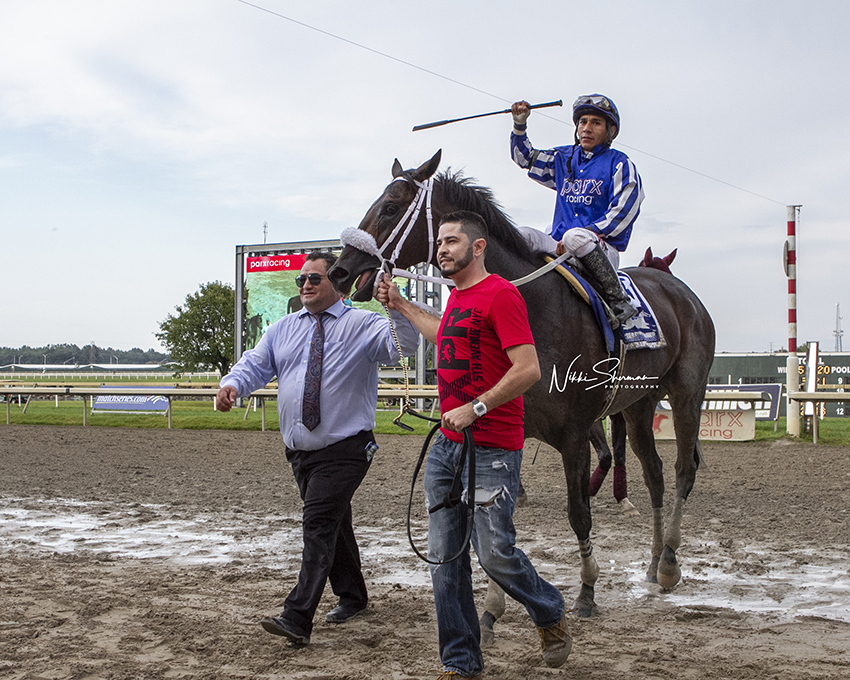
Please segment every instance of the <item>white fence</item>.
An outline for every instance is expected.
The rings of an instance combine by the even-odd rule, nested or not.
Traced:
[[[66,372],[50,371],[10,371],[0,372],[0,380],[29,382],[34,381],[53,381],[82,380],[87,381],[144,380],[175,381],[175,373],[164,371],[149,372],[127,371],[102,371],[90,372],[70,371]],[[204,372],[177,374],[181,381],[216,381],[220,380],[220,373],[216,372]]]
[[[186,397],[203,398],[213,400],[218,391],[216,387],[187,388],[123,387],[75,387],[71,386],[49,387],[0,386],[0,394],[6,397],[6,423],[11,425],[11,396],[17,395],[34,396],[63,396],[82,397],[83,425],[86,426],[93,398],[97,396],[162,396],[168,400],[167,412],[168,428],[172,428],[172,402],[174,398]],[[755,392],[733,391],[726,392],[708,391],[705,396],[706,401],[726,401],[749,402],[765,399],[767,395]],[[408,392],[410,398],[438,400],[437,387],[432,385],[410,385]],[[265,400],[277,398],[277,389],[264,388],[254,392],[246,399],[257,399],[262,409],[262,430],[266,430]],[[378,398],[402,399],[405,395],[405,388],[401,385],[379,385]]]
[[[11,397],[16,395],[35,396],[62,396],[81,397],[83,406],[83,425],[86,426],[93,398],[97,396],[161,396],[167,398],[168,404],[166,413],[168,420],[168,428],[172,428],[172,399],[181,397],[206,398],[213,400],[218,391],[217,387],[191,388],[121,387],[75,387],[71,386],[47,387],[0,386],[0,395],[5,396],[6,402],[6,424],[11,424]],[[265,400],[277,398],[277,388],[263,388],[252,393],[247,399],[256,399],[261,404],[262,414],[262,430],[266,430]],[[410,385],[408,394],[412,398],[426,398],[437,399],[437,386],[423,385]],[[378,389],[378,397],[399,399],[405,396],[405,387],[380,385]]]

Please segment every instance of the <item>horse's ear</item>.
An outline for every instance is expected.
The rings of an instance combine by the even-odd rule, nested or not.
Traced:
[[[674,249],[673,251],[663,258],[663,261],[669,266],[673,261],[674,260],[677,253],[677,249]]]
[[[440,163],[442,150],[440,148],[431,159],[415,170],[412,176],[416,181],[422,181],[431,177],[436,171]]]
[[[392,167],[392,175],[394,179],[397,178],[403,174],[403,169],[400,163],[397,158],[396,158]]]
[[[638,266],[641,267],[650,267],[652,262],[653,258],[651,247],[648,247],[645,253],[643,261],[640,262]]]

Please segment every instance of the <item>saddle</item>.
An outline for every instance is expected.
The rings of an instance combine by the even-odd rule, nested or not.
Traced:
[[[619,280],[631,302],[638,311],[632,318],[619,326],[617,334],[611,327],[610,314],[604,301],[587,279],[577,272],[580,266],[574,268],[562,262],[555,269],[564,278],[581,298],[590,306],[605,340],[607,351],[611,354],[615,353],[617,340],[622,341],[625,350],[642,348],[653,349],[666,346],[666,341],[653,311],[650,306],[628,274],[622,271],[617,272]],[[544,257],[549,263],[555,259],[548,255]]]

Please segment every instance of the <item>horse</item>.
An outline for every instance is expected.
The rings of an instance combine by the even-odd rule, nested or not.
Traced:
[[[675,258],[678,249],[675,249],[666,256],[662,258],[653,256],[651,247],[648,247],[645,252],[644,259],[637,265],[640,267],[647,267],[657,269],[672,274],[669,266]]]
[[[569,522],[578,542],[580,557],[580,591],[571,610],[580,617],[591,617],[596,611],[594,589],[599,573],[590,535],[592,521],[589,497],[590,458],[589,429],[605,413],[623,413],[631,446],[640,461],[652,503],[653,523],[651,560],[645,577],[668,591],[682,578],[676,552],[680,546],[682,516],[701,458],[698,437],[702,402],[714,353],[715,330],[710,315],[696,295],[680,279],[651,268],[634,268],[626,270],[654,310],[667,343],[663,348],[628,350],[621,367],[619,358],[611,357],[592,310],[558,274],[551,271],[518,287],[525,301],[543,378],[525,393],[525,435],[544,441],[560,452],[566,477]],[[496,201],[490,190],[449,169],[436,174],[442,156],[440,151],[417,168],[405,170],[396,158],[392,167],[392,180],[367,211],[357,228],[371,236],[379,250],[371,252],[348,241],[328,274],[336,288],[356,301],[370,300],[378,270],[387,263],[402,269],[424,262],[436,265],[436,225],[442,215],[458,210],[470,210],[483,216],[489,231],[485,260],[487,270],[512,281],[532,273],[543,264],[543,254],[534,252]],[[661,460],[655,446],[652,425],[657,401],[667,396],[676,422],[676,496],[666,527],[663,510],[664,483]]]
[[[610,415],[612,439],[612,445],[609,449],[601,421],[596,421],[591,427],[589,434],[591,443],[597,455],[598,464],[590,478],[590,496],[596,496],[613,463],[614,467],[613,493],[624,514],[631,517],[637,517],[640,513],[627,498],[627,480],[625,464],[626,436],[626,427],[624,417],[619,413]],[[647,247],[643,260],[638,263],[638,267],[654,268],[672,275],[669,265],[673,262],[677,253],[677,248],[662,258],[653,255],[651,247]]]

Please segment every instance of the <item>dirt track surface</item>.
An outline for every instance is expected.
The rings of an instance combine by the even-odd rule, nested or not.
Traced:
[[[0,426],[0,677],[12,679],[293,678],[356,680],[368,678],[436,678],[440,669],[428,571],[407,546],[405,516],[411,475],[421,438],[383,435],[373,466],[355,498],[355,518],[371,600],[367,613],[343,625],[325,624],[323,614],[336,604],[327,588],[309,646],[300,650],[262,631],[259,619],[278,612],[296,577],[300,550],[300,500],[277,433]],[[600,613],[589,620],[569,619],[574,649],[564,669],[547,669],[541,660],[537,633],[521,606],[509,600],[506,616],[496,624],[497,644],[485,650],[485,678],[578,678],[600,680],[631,678],[755,679],[850,678],[850,534],[847,497],[850,475],[847,448],[780,442],[768,444],[703,444],[710,468],[700,474],[685,511],[680,559],[684,580],[669,594],[643,582],[650,545],[650,507],[637,462],[629,453],[630,498],[642,515],[636,519],[623,517],[612,498],[610,477],[594,501],[594,548],[602,573],[595,592]],[[549,448],[528,441],[523,476],[531,501],[517,512],[518,542],[545,577],[560,587],[569,603],[578,595],[580,561],[565,510],[565,485],[558,455]],[[670,443],[660,443],[668,487],[667,506],[671,505],[675,454]],[[486,584],[479,569],[480,609]]]

